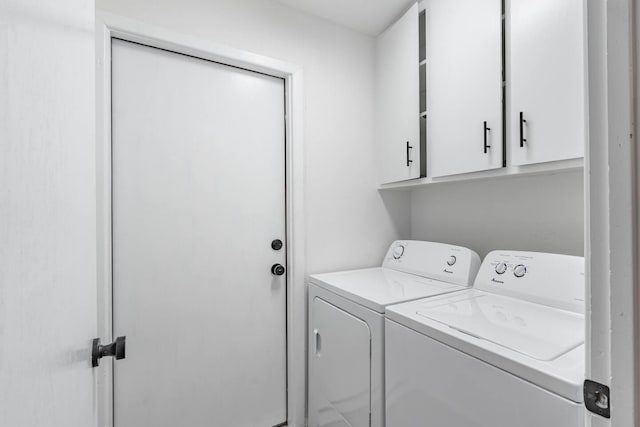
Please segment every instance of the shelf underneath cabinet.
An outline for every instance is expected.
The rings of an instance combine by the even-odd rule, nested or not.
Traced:
[[[510,177],[519,177],[539,175],[550,175],[580,170],[584,169],[584,158],[580,158],[520,166],[511,166],[503,168],[449,176],[434,178],[428,177],[379,185],[379,190],[410,190],[427,186],[450,183],[500,179]]]

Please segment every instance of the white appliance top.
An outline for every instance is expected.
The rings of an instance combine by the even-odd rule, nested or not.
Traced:
[[[385,306],[465,289],[475,276],[480,263],[479,256],[471,250],[456,246],[430,242],[414,241],[397,241],[392,243],[383,261],[382,267],[312,275],[309,278],[310,282],[379,313],[385,313]]]
[[[582,258],[558,255],[508,251],[493,251],[485,258],[474,284],[474,288],[429,299],[415,301],[386,308],[388,318],[508,371],[574,401],[582,402],[582,384],[584,377],[584,263]]]
[[[550,361],[584,343],[584,316],[570,311],[559,310],[538,304],[475,290],[470,290],[453,295],[424,302],[416,313],[428,319],[434,320],[466,334],[485,340],[538,360]]]
[[[492,293],[510,296],[528,301],[584,314],[585,283],[584,274],[584,258],[575,256],[532,252],[512,251],[499,251],[491,251],[485,258],[474,283],[474,288]]]
[[[310,282],[377,312],[384,313],[386,306],[393,304],[465,289],[465,287],[380,267],[367,269],[314,275],[310,276]]]
[[[469,286],[473,281],[479,269],[481,260],[477,253],[467,248],[453,245],[432,242],[404,240],[405,241],[396,241],[391,244],[383,261],[382,267],[464,286]]]

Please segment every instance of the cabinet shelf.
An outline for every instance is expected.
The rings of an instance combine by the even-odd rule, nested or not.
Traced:
[[[504,179],[508,177],[519,177],[539,175],[551,175],[581,170],[584,168],[584,158],[578,158],[551,162],[519,166],[511,166],[503,168],[449,176],[435,178],[429,177],[410,180],[380,185],[378,190],[411,190],[433,185],[452,184],[452,183],[489,180]]]

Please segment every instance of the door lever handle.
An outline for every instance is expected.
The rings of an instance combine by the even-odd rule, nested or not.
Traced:
[[[107,356],[111,357],[115,357],[116,360],[120,360],[125,358],[126,336],[116,337],[116,339],[114,342],[106,345],[100,345],[100,338],[94,338],[92,345],[92,367],[98,367],[100,359]]]

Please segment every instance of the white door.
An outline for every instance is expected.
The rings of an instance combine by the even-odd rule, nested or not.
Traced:
[[[419,28],[418,5],[414,4],[407,13],[376,39],[376,125],[377,159],[381,183],[388,183],[420,177],[420,145],[419,132],[420,128],[419,117]]]
[[[273,239],[285,240],[285,93],[282,79],[117,39],[112,42],[113,293],[113,336],[127,336],[127,357],[114,365],[114,414],[116,427],[276,426],[286,421],[286,275],[272,275],[272,265],[285,263],[286,246],[278,250],[271,248]]]
[[[426,5],[427,69],[427,170],[430,176],[436,177],[499,168],[503,166],[502,125],[502,9],[500,0],[429,0]]]
[[[91,340],[97,335],[96,290],[95,166],[94,0],[62,0],[51,2],[36,0],[1,0],[0,6],[0,427],[92,427],[97,425],[96,372],[91,366]]]
[[[311,315],[311,352],[309,371],[310,392],[309,427],[364,427],[370,425],[371,402],[371,332],[366,322],[316,297],[312,300]]]
[[[508,5],[508,57],[509,64],[508,75],[510,98],[509,121],[509,157],[511,165],[520,165],[583,157],[586,137],[586,116],[585,14],[584,0],[509,0]]]

